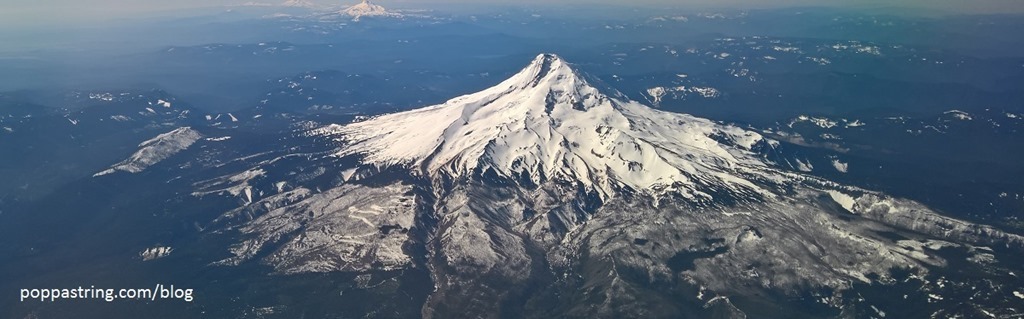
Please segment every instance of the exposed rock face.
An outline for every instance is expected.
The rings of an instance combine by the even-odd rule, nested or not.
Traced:
[[[254,205],[266,207],[278,207],[267,211],[238,229],[249,238],[231,248],[231,252],[236,256],[219,262],[223,264],[236,264],[250,259],[270,246],[277,246],[264,260],[281,273],[384,270],[396,269],[409,266],[411,258],[402,251],[409,239],[408,231],[413,226],[415,198],[409,185],[395,184],[377,188],[348,185],[313,195],[308,189],[299,189],[262,200]],[[240,217],[253,217],[250,212],[236,211],[231,214]]]
[[[1022,237],[1006,233],[989,226],[971,223],[935,214],[928,208],[918,203],[903,199],[890,198],[876,194],[865,194],[857,199],[852,211],[867,218],[875,220],[904,229],[959,242],[964,242],[982,245],[1003,245],[1013,247],[1019,247],[1024,246],[1024,241]]]
[[[265,186],[266,197],[251,195],[244,206],[225,214],[217,223],[240,233],[243,240],[229,249],[234,256],[219,263],[232,266],[256,258],[283,273],[392,270],[425,267],[431,274],[435,288],[423,308],[424,317],[571,316],[699,316],[744,317],[744,312],[727,297],[759,298],[768,292],[794,294],[807,289],[845,290],[857,283],[887,279],[892,269],[907,269],[920,275],[948,262],[928,248],[992,244],[1019,250],[1024,246],[1022,237],[992,228],[942,216],[920,204],[782,169],[767,157],[780,144],[749,130],[687,115],[657,111],[615,94],[604,94],[558,56],[541,54],[525,70],[491,89],[450,100],[441,105],[313,130],[309,136],[339,145],[332,155],[310,158],[316,178],[331,176],[330,188],[318,189],[306,178],[283,182],[244,179],[248,190]],[[294,169],[271,161],[249,171],[271,172]]]

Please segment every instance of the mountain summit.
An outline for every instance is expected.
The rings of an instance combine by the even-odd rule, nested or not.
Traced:
[[[540,54],[524,69],[504,82],[481,92],[456,98],[441,105],[378,117],[364,122],[328,128],[325,132],[349,144],[338,156],[363,155],[365,163],[382,167],[409,166],[428,176],[460,179],[489,172],[524,183],[538,185],[552,180],[576,184],[607,199],[617,188],[652,194],[674,190],[687,198],[711,200],[708,188],[735,194],[765,192],[742,177],[763,167],[753,150],[758,146],[771,147],[759,134],[687,115],[658,111],[635,102],[604,94],[592,85],[566,61],[553,54]]]

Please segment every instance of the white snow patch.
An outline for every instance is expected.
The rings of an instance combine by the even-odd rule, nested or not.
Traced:
[[[882,55],[881,50],[878,46],[866,45],[855,41],[851,41],[848,43],[842,43],[833,45],[830,47],[837,51],[853,51],[851,52],[866,54],[879,56]]]
[[[854,212],[854,206],[856,202],[854,198],[850,195],[833,190],[827,190],[828,193],[833,200],[845,209],[851,212]]]
[[[790,46],[789,47],[777,46],[773,46],[772,49],[779,52],[794,53],[802,53],[802,52],[799,48]]]
[[[166,257],[170,255],[173,251],[173,247],[151,247],[153,248],[148,248],[139,253],[140,257],[142,257],[143,261],[149,261],[158,259]]]
[[[138,173],[149,167],[162,161],[186,149],[197,141],[202,138],[201,134],[189,127],[182,127],[167,133],[161,134],[154,138],[143,142],[139,146],[139,150],[137,151],[127,159],[115,165],[108,169],[94,175],[94,177],[110,174],[119,171],[131,173]]]
[[[820,65],[828,65],[832,63],[829,59],[821,57],[808,57],[807,59]]]
[[[261,168],[255,168],[233,175],[223,176],[210,180],[195,184],[201,189],[192,193],[193,196],[203,196],[213,194],[221,194],[226,193],[235,196],[243,196],[248,189],[250,196],[244,196],[249,200],[251,197],[251,191],[250,181],[262,177],[266,175],[266,171]]]
[[[849,168],[849,164],[848,163],[844,163],[840,161],[837,159],[833,159],[832,162],[833,167],[839,172],[843,173],[847,173]]]
[[[807,122],[811,123],[817,126],[825,129],[829,129],[837,126],[838,122],[827,118],[821,117],[813,117],[805,115],[801,115],[789,122],[788,126],[792,128],[794,124],[798,123]]]
[[[244,196],[247,205],[252,203],[253,201],[252,187],[245,187],[244,190]]]
[[[951,115],[955,118],[956,118],[960,120],[968,121],[973,120],[973,117],[968,113],[963,111],[957,110],[952,110],[942,113],[944,114]]]
[[[674,99],[684,99],[689,96],[694,95],[704,98],[709,99],[720,97],[721,93],[718,89],[711,87],[696,87],[678,86],[676,87],[654,87],[647,90],[648,95],[654,100],[650,101],[657,106],[663,101],[664,97],[669,96]]]
[[[859,120],[855,120],[851,122],[848,122],[845,126],[846,128],[850,128],[861,127],[866,125],[867,124]]]
[[[813,171],[813,166],[810,162],[809,160],[803,161],[799,159],[795,159],[796,163],[797,163],[796,167],[799,171],[804,172],[809,172]]]
[[[885,312],[880,310],[873,305],[869,306],[882,318],[884,318],[886,317],[886,313]]]
[[[348,181],[352,178],[356,171],[355,167],[351,169],[347,169],[343,171],[342,172],[342,177],[344,181]]]

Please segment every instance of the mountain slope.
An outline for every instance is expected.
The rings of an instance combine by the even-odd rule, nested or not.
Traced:
[[[627,188],[648,193],[675,191],[689,198],[714,199],[701,189],[718,188],[737,193],[765,192],[743,177],[763,167],[753,149],[772,146],[757,133],[686,115],[658,111],[636,103],[603,94],[578,74],[564,61],[553,55],[540,55],[520,73],[490,89],[451,100],[442,105],[380,117],[346,126],[334,125],[317,133],[339,137],[347,145],[337,156],[364,155],[364,163],[380,166],[409,165],[428,175],[444,175],[453,179],[467,178],[475,172],[492,170],[503,178],[523,179],[535,185],[551,180],[567,181],[597,192],[605,199],[617,189]]]
[[[182,127],[155,137],[139,144],[139,150],[127,159],[106,170],[95,174],[94,176],[100,176],[110,174],[119,171],[131,173],[138,173],[153,165],[170,157],[186,149],[204,136],[190,127]]]

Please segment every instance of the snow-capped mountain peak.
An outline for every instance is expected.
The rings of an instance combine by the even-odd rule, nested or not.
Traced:
[[[373,3],[367,0],[362,0],[362,2],[342,10],[338,13],[342,15],[350,16],[357,20],[364,16],[389,17],[401,17],[401,14],[389,11],[384,7]]]
[[[697,305],[708,300],[701,295],[744,295],[754,289],[787,293],[823,288],[842,293],[858,283],[895,282],[893,269],[908,269],[921,279],[948,263],[942,247],[959,247],[979,258],[996,261],[995,251],[984,247],[1024,248],[1024,236],[940,215],[920,203],[785,170],[765,158],[786,153],[785,146],[744,129],[688,115],[660,111],[602,90],[558,56],[542,53],[518,73],[491,88],[417,110],[385,115],[360,122],[313,129],[313,137],[323,137],[309,153],[289,153],[241,171],[198,182],[197,196],[224,193],[241,198],[241,206],[222,215],[211,227],[241,231],[239,242],[229,248],[232,256],[215,264],[237,265],[257,259],[283,273],[342,271],[391,271],[421,267],[430,271],[435,289],[423,306],[423,314],[445,313],[437,305],[468,300],[482,310],[507,300],[507,287],[525,287],[542,281],[563,293],[583,289],[581,295],[627,296],[596,308],[635,302],[633,291],[645,292],[651,284],[698,289]],[[320,141],[329,143],[338,157],[322,157]],[[429,253],[413,255],[408,247],[421,247]]]
[[[556,55],[542,53],[520,72],[500,84],[480,92],[455,98],[443,104],[379,117],[363,122],[325,127],[315,133],[336,137],[345,144],[337,156],[361,155],[364,164],[380,167],[405,166],[429,177],[467,178],[491,172],[508,179],[535,185],[554,180],[572,183],[606,197],[623,188],[654,194],[666,191],[675,191],[688,198],[711,198],[706,189],[731,193],[764,192],[743,177],[765,167],[753,151],[757,143],[769,143],[757,133],[687,115],[659,111],[629,100],[604,94],[592,85],[568,63]]]

